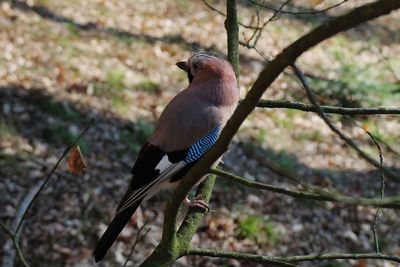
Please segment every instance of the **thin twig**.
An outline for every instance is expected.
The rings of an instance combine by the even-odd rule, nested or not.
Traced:
[[[260,190],[264,190],[286,195],[296,198],[305,199],[311,199],[319,201],[328,201],[352,205],[373,206],[378,207],[400,209],[400,196],[389,197],[384,199],[373,198],[355,197],[349,197],[337,192],[332,192],[325,190],[320,189],[310,185],[308,187],[312,192],[292,190],[263,183],[255,182],[232,173],[224,171],[217,169],[211,169],[209,172],[220,176],[228,178],[232,181],[236,182],[248,187],[255,188]]]
[[[226,17],[227,15],[223,12],[219,10],[213,6],[205,0],[202,0],[202,1],[208,8],[222,16]],[[248,25],[241,22],[238,22],[239,25],[245,28],[252,29],[257,29],[260,27],[256,26]]]
[[[400,152],[393,148],[393,147],[380,137],[378,136],[374,136],[374,138],[382,144],[383,144],[384,147],[390,152],[397,156],[400,156]]]
[[[277,8],[268,5],[262,4],[254,0],[248,0],[252,3],[258,6],[271,10],[275,12],[278,12],[282,14],[302,15],[307,15],[318,14],[326,12],[343,4],[349,0],[343,0],[340,2],[336,4],[320,10],[308,11],[296,11],[280,10]]]
[[[259,154],[258,152],[253,149],[249,149],[245,146],[241,147],[241,148],[245,155],[250,158],[254,158],[257,162],[259,164],[273,172],[277,175],[281,177],[286,178],[295,183],[301,185],[304,189],[309,189],[304,180],[293,172],[285,168],[282,168],[272,160],[271,160],[264,156]]]
[[[260,15],[260,11],[258,10],[256,10],[256,16],[257,20],[256,27],[253,32],[250,38],[246,40],[246,45],[244,46],[249,47],[251,47],[250,43],[251,41],[256,35],[259,30],[261,30],[260,22],[261,20]]]
[[[335,133],[347,144],[351,147],[365,160],[374,166],[380,169],[380,163],[374,159],[366,153],[360,148],[358,146],[352,139],[348,137],[344,134],[335,126],[331,123],[324,111],[318,103],[312,91],[309,87],[307,83],[304,75],[302,71],[297,67],[295,63],[292,63],[291,66],[293,68],[294,72],[299,79],[302,85],[306,92],[308,98],[312,105],[314,105],[319,115],[330,129]],[[383,165],[383,170],[387,176],[391,178],[396,181],[400,181],[400,175],[391,170]]]
[[[384,107],[368,108],[350,108],[346,107],[326,106],[320,105],[321,109],[326,113],[338,114],[343,115],[381,115],[379,114],[386,115],[400,115],[400,108],[388,108]],[[280,100],[260,100],[257,107],[264,108],[281,108],[294,109],[309,112],[318,112],[318,108],[313,105],[307,104],[301,102]]]
[[[94,119],[92,119],[88,124],[86,127],[80,134],[64,151],[56,163],[51,170],[42,184],[29,203],[20,220],[15,230],[15,233],[18,233],[30,207],[31,207],[47,184],[52,176],[52,175],[56,170],[63,159],[69,152],[78,142],[81,138],[93,124],[94,123]]]
[[[22,251],[16,239],[15,233],[14,235],[10,230],[9,230],[7,226],[5,226],[1,221],[0,223],[0,228],[9,236],[13,243],[14,247],[21,262],[24,267],[29,267],[29,265],[25,259],[23,255]]]
[[[31,202],[34,195],[40,187],[40,186],[42,182],[39,183],[29,190],[28,194],[23,198],[18,207],[11,227],[11,231],[15,233],[14,236],[15,236],[15,242],[19,243],[20,234],[22,230],[23,227],[20,227],[19,231],[15,232],[15,230],[25,211],[29,203]],[[13,250],[8,253],[4,253],[3,260],[3,267],[12,267],[14,266],[15,254],[16,251]],[[8,242],[13,242],[12,240],[8,240],[8,241],[4,243],[4,248],[6,247]]]
[[[347,253],[335,253],[317,254],[294,256],[263,256],[252,254],[237,252],[220,251],[216,250],[206,249],[199,249],[193,248],[185,255],[196,255],[212,257],[225,258],[229,258],[241,260],[246,260],[261,263],[270,263],[271,261],[290,262],[316,261],[338,259],[367,259],[386,260],[395,262],[400,263],[400,257],[396,256],[382,254],[376,253],[361,253],[357,254]]]
[[[383,157],[380,145],[379,144],[375,139],[373,135],[368,131],[364,129],[366,133],[370,136],[378,150],[379,154],[380,170],[381,183],[380,194],[380,198],[382,199],[384,198],[385,186],[385,176],[383,168]],[[372,226],[376,253],[380,253],[379,238],[377,230],[378,225],[379,221],[379,217],[381,213],[381,208],[378,208],[376,212]]]
[[[280,6],[272,15],[268,20],[264,22],[262,26],[255,30],[251,38],[247,41],[248,45],[246,47],[250,48],[254,48],[256,47],[259,40],[260,39],[264,29],[270,22],[276,19],[286,5],[290,3],[293,0],[287,0],[280,5]],[[251,40],[254,38],[255,36],[255,38],[252,44],[250,44]]]
[[[379,48],[379,52],[375,54],[380,58],[380,60],[385,62],[388,69],[392,75],[396,83],[400,83],[400,77],[396,72],[392,66],[390,61],[389,60],[389,56],[383,56],[384,53],[382,48]]]
[[[147,224],[147,222],[142,226],[141,226],[138,230],[134,244],[133,244],[126,260],[123,266],[124,267],[126,267],[135,248],[137,244],[143,240],[151,229],[151,227],[147,229],[143,235],[144,236],[139,235],[141,234],[141,232]]]
[[[255,254],[236,252],[221,251],[208,249],[204,249],[192,248],[184,255],[193,255],[206,256],[210,257],[234,259],[243,260],[260,263],[264,265],[271,266],[294,267],[299,267],[299,265],[291,263],[285,259],[281,260],[276,257],[270,256],[262,256]]]

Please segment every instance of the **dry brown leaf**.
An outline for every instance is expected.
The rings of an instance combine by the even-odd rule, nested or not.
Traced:
[[[57,78],[56,76],[57,81],[61,83],[62,82],[65,80],[65,68],[63,64],[57,64]]]
[[[363,127],[361,128],[368,132],[369,132],[373,129],[371,129],[371,125],[367,123],[364,124],[360,127]]]
[[[78,145],[77,145],[72,148],[68,161],[69,169],[69,171],[73,174],[81,175],[79,174],[86,169],[86,165],[83,159],[83,157],[80,149]]]
[[[366,259],[362,259],[360,260],[355,264],[351,267],[366,267],[367,265],[367,261]]]

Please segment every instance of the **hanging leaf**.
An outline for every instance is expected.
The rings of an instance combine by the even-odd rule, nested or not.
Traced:
[[[371,132],[372,128],[372,125],[369,123],[365,123],[361,126],[362,128],[363,129],[368,132]]]
[[[73,174],[80,175],[80,173],[86,169],[86,165],[83,159],[83,157],[80,149],[78,145],[77,145],[72,148],[68,161],[69,169],[69,171]]]

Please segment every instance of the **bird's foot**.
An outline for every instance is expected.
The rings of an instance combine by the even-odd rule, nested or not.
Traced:
[[[203,200],[201,195],[197,195],[199,196],[195,196],[192,200],[190,200],[186,197],[184,201],[183,200],[183,204],[189,208],[194,207],[199,208],[205,211],[209,212],[210,210],[210,208],[208,204]]]

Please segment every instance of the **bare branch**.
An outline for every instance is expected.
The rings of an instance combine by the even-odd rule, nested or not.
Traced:
[[[47,176],[43,182],[40,187],[34,195],[31,201],[30,201],[22,215],[20,220],[15,230],[15,233],[18,233],[26,216],[28,211],[38,197],[49,181],[52,176],[52,175],[56,170],[63,159],[69,152],[79,141],[81,138],[87,131],[92,125],[94,123],[94,119],[92,119],[86,127],[80,134],[64,151],[60,157]]]
[[[210,167],[226,150],[230,142],[242,123],[250,113],[256,106],[263,93],[285,68],[292,64],[299,56],[310,48],[323,41],[340,32],[351,28],[361,23],[391,12],[393,10],[400,8],[400,2],[388,0],[381,0],[355,9],[346,14],[327,22],[316,28],[293,43],[284,50],[262,70],[246,97],[239,105],[223,130],[217,142],[206,155],[199,160],[189,171],[182,180],[167,204],[164,219],[165,223],[164,225],[163,238],[174,239],[175,226],[172,222],[176,221],[178,214],[178,208],[188,192],[207,171]],[[169,237],[164,236],[166,233]]]
[[[123,266],[124,267],[126,267],[135,248],[137,244],[143,240],[151,229],[151,227],[147,229],[146,229],[145,233],[141,236],[141,232],[147,224],[147,222],[141,226],[138,230],[134,244],[133,244],[126,260]]]
[[[301,177],[297,176],[294,172],[285,168],[282,168],[272,160],[258,154],[257,153],[256,155],[254,150],[250,152],[250,149],[248,149],[244,146],[242,150],[248,157],[252,157],[256,159],[258,164],[262,165],[262,166],[267,168],[279,176],[286,178],[295,183],[299,184],[307,190],[307,186]]]
[[[380,168],[381,184],[380,195],[380,199],[384,199],[385,185],[385,177],[383,165],[383,157],[380,145],[379,144],[375,139],[373,135],[368,131],[364,129],[366,133],[370,136],[378,150],[379,154],[379,160],[380,165],[379,170]],[[372,225],[373,231],[374,241],[375,245],[376,253],[380,253],[379,240],[377,229],[379,221],[379,217],[381,213],[381,209],[379,207],[376,212],[374,220]]]
[[[278,16],[286,5],[290,3],[293,0],[285,0],[280,6],[272,15],[267,21],[265,21],[261,27],[256,27],[258,28],[254,30],[253,34],[247,42],[247,43],[245,46],[248,48],[255,48],[265,28],[271,21],[276,20]],[[250,43],[254,37],[255,38],[252,44],[250,44]]]
[[[228,0],[226,4],[227,12],[225,23],[225,28],[227,33],[228,57],[229,62],[231,63],[234,70],[236,77],[238,83],[239,81],[239,55],[238,50],[239,32],[237,16],[237,9],[236,0]]]
[[[266,256],[262,256],[254,254],[250,254],[238,252],[230,252],[214,250],[206,249],[199,249],[193,248],[185,254],[186,256],[191,255],[206,256],[210,257],[223,258],[228,258],[232,259],[245,260],[265,264],[276,266],[285,266],[294,267],[299,266],[288,262],[290,261],[274,259],[278,257]]]
[[[254,0],[250,0],[250,2],[258,6],[268,9],[272,11],[277,12],[284,14],[301,15],[307,15],[318,14],[326,12],[331,9],[335,8],[347,2],[349,0],[343,0],[340,2],[336,4],[320,10],[315,11],[295,11],[279,10],[279,8],[275,8],[275,7],[263,4],[260,3]]]
[[[259,100],[265,91],[280,74],[308,49],[340,32],[354,27],[361,23],[389,13],[394,10],[400,8],[400,2],[389,0],[380,0],[354,9],[346,14],[335,18],[322,24],[290,45],[286,48],[260,72],[259,76],[248,93],[245,99],[241,102],[236,110],[225,126],[217,142],[188,172],[183,178],[176,189],[173,194],[168,200],[164,216],[163,235],[160,244],[142,266],[154,266],[154,264],[166,266],[189,251],[190,245],[180,243],[176,234],[176,222],[178,217],[180,205],[188,193],[191,189],[207,171],[210,167],[226,150],[229,144],[243,122],[256,106]],[[169,244],[167,252],[162,250],[166,248],[165,243]]]
[[[208,8],[222,16],[226,17],[227,15],[223,12],[219,10],[213,6],[205,0],[202,0],[202,1]],[[238,25],[239,25],[245,28],[252,29],[257,29],[260,27],[256,26],[248,25],[242,23],[238,21]]]
[[[43,182],[42,182],[30,190],[28,194],[22,201],[18,208],[17,213],[14,219],[12,233],[5,225],[1,223],[1,227],[9,236],[14,245],[15,249],[20,260],[24,266],[29,266],[24,258],[18,242],[20,233],[25,219],[28,211],[38,197],[49,181],[53,174],[56,170],[58,166],[71,149],[78,143],[81,138],[94,123],[94,119],[92,119],[86,127],[80,134],[64,151]]]
[[[400,152],[394,149],[393,147],[380,137],[378,136],[373,137],[378,141],[390,152],[397,156],[400,156]]]
[[[228,172],[216,169],[211,169],[209,172],[220,176],[228,178],[233,181],[241,184],[248,187],[269,191],[282,194],[288,195],[295,198],[307,199],[311,199],[321,201],[327,201],[336,202],[353,205],[372,206],[386,208],[391,208],[400,209],[400,196],[390,197],[384,199],[376,198],[351,197],[343,195],[339,193],[335,192],[331,192],[318,188],[308,185],[308,189],[309,188],[315,192],[300,191],[292,190],[258,182],[255,182],[250,180]]]
[[[389,255],[377,253],[353,253],[338,253],[316,254],[296,256],[263,256],[252,254],[236,252],[230,252],[214,250],[206,249],[192,249],[185,255],[195,255],[212,257],[223,258],[229,258],[241,260],[246,260],[261,263],[271,263],[271,261],[290,262],[318,261],[324,260],[343,259],[366,259],[385,260],[400,263],[400,257],[396,256]]]
[[[326,113],[338,114],[343,115],[376,115],[383,114],[400,115],[400,108],[387,108],[383,107],[369,108],[349,108],[345,107],[325,106],[320,106],[322,110]],[[313,105],[307,104],[301,102],[278,100],[265,100],[261,99],[256,107],[265,108],[281,108],[294,109],[309,112],[318,112],[318,108]]]
[[[186,250],[190,246],[190,242],[201,222],[204,212],[199,212],[199,209],[194,208],[190,208],[179,229],[177,233],[180,240],[180,243],[186,246]],[[209,175],[205,181],[200,184],[196,192],[196,196],[201,195],[204,202],[208,203],[211,197],[213,187],[215,183],[216,177],[215,175]]]
[[[17,211],[12,224],[11,231],[15,233],[14,236],[15,240],[8,240],[5,242],[3,247],[5,248],[7,247],[9,242],[15,242],[19,243],[20,234],[21,233],[23,224],[16,233],[16,229],[24,213],[25,213],[28,206],[39,189],[42,183],[42,181],[29,190],[28,194],[23,198],[19,205],[17,209]],[[15,254],[16,250],[13,250],[8,253],[4,253],[3,260],[3,267],[12,267],[14,266]]]
[[[29,265],[25,259],[23,255],[22,251],[16,239],[16,237],[1,221],[0,223],[0,227],[9,237],[12,240],[14,247],[21,262],[24,267],[29,267]]]
[[[390,57],[388,56],[383,56],[383,49],[381,48],[379,48],[379,52],[375,54],[380,58],[380,61],[382,61],[386,63],[387,65],[387,67],[395,81],[395,82],[399,84],[400,82],[400,77],[396,72],[391,63],[389,60]]]
[[[335,133],[347,144],[352,148],[365,160],[374,166],[380,169],[380,163],[374,159],[366,153],[360,148],[358,146],[352,139],[348,137],[344,134],[334,125],[330,121],[324,112],[324,111],[318,103],[311,89],[310,89],[302,72],[296,65],[297,64],[293,63],[292,67],[296,75],[299,79],[303,87],[306,91],[308,99],[316,108],[319,115],[331,130]],[[400,181],[400,175],[391,170],[388,167],[382,166],[384,173],[394,180],[398,182]]]

